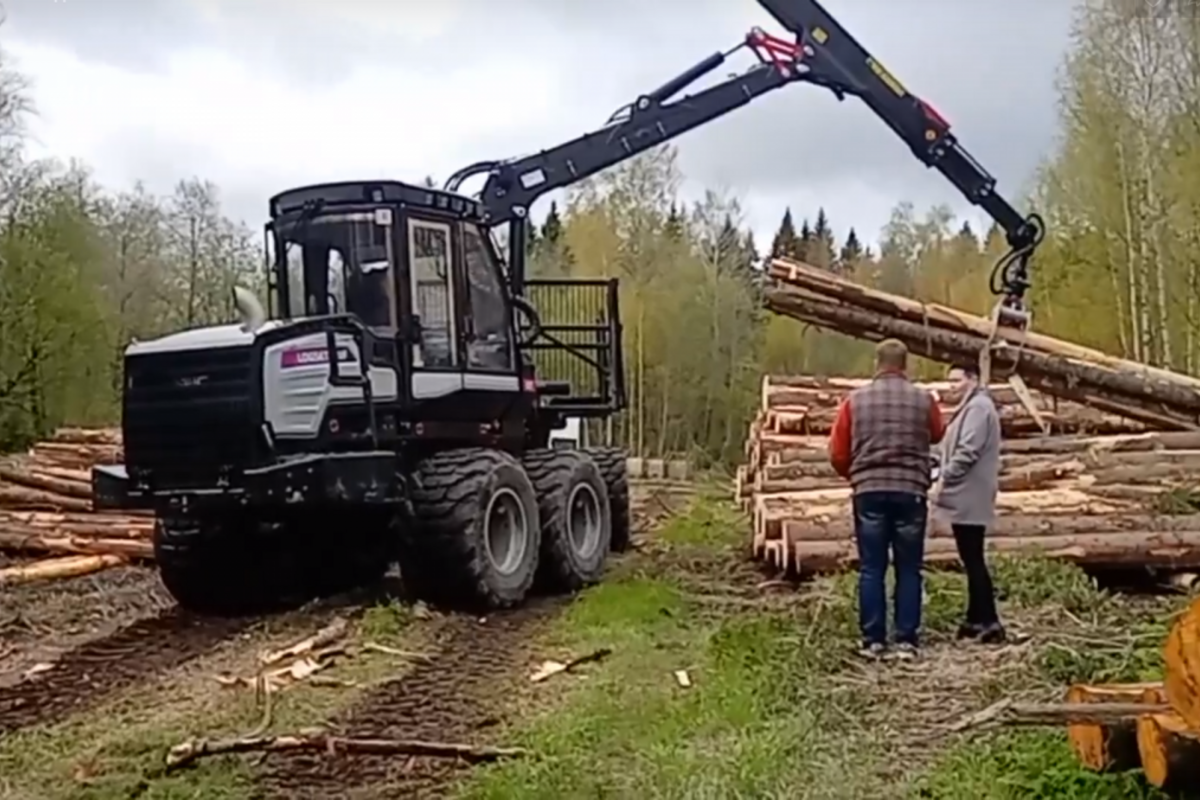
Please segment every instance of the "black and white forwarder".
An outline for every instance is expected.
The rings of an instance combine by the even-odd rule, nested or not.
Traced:
[[[97,508],[151,509],[156,513],[155,552],[163,583],[184,608],[224,615],[276,608],[374,581],[396,562],[410,591],[435,602],[499,608],[520,604],[537,580],[549,588],[573,590],[601,579],[609,552],[629,546],[630,514],[624,452],[610,447],[554,448],[550,437],[570,420],[603,420],[626,406],[617,280],[530,279],[525,274],[527,212],[537,198],[642,153],[790,83],[804,82],[863,99],[925,164],[940,171],[1005,229],[1012,250],[992,277],[1006,315],[1020,317],[1030,255],[1043,235],[1039,217],[1023,217],[993,191],[995,182],[958,144],[944,118],[906,89],[814,0],[759,0],[795,38],[782,39],[755,29],[730,51],[713,54],[656,90],[639,97],[594,132],[525,158],[470,165],[439,190],[390,180],[349,181],[287,190],[270,199],[265,235],[270,256],[267,310],[245,289],[235,291],[242,323],[191,330],[128,346],[124,363],[123,420],[125,463],[93,470]],[[677,95],[745,47],[759,62],[745,72],[681,98]],[[477,198],[458,191],[465,180],[482,175],[486,182]],[[507,252],[503,259],[492,236],[507,231]]]

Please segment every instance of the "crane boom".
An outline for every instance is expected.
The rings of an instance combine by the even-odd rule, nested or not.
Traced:
[[[1013,321],[1023,321],[1025,291],[1029,288],[1028,261],[1044,237],[1044,222],[1038,214],[1022,216],[1005,198],[995,192],[996,181],[957,140],[948,121],[928,103],[912,93],[875,58],[816,0],[757,0],[779,24],[796,36],[795,52],[783,56],[802,65],[804,81],[830,89],[840,100],[849,95],[858,97],[906,143],[914,155],[928,167],[937,169],[973,204],[983,209],[1004,231],[1010,249],[992,272],[991,287],[994,294],[1004,295],[1003,310]]]
[[[755,28],[732,50],[715,53],[623,109],[599,130],[529,156],[503,161],[478,162],[457,172],[446,182],[446,189],[456,192],[465,179],[485,172],[488,176],[480,197],[492,225],[509,224],[509,273],[514,293],[520,294],[524,288],[527,218],[532,202],[547,192],[566,187],[724,115],[788,83],[803,82],[827,88],[839,98],[858,97],[906,143],[913,154],[928,167],[939,170],[972,204],[982,208],[1003,229],[1010,249],[994,267],[991,278],[992,293],[1002,296],[997,319],[1022,328],[1028,319],[1023,300],[1029,285],[1029,260],[1044,236],[1044,222],[1038,214],[1023,215],[995,190],[996,181],[957,140],[947,120],[928,103],[912,93],[875,58],[816,0],[757,0],[795,39],[782,39]],[[695,81],[720,67],[731,54],[745,47],[753,51],[759,63],[744,73],[680,99],[672,99]]]
[[[515,292],[520,295],[524,282],[526,219],[532,203],[545,193],[577,183],[601,171],[673,139],[682,134],[733,111],[774,90],[801,79],[800,72],[787,52],[778,52],[777,42],[757,29],[748,34],[743,42],[728,51],[714,53],[616,113],[603,128],[538,153],[505,161],[478,162],[458,171],[447,180],[445,189],[457,192],[463,181],[481,173],[489,175],[480,196],[492,225],[510,224],[509,247],[509,274]],[[730,55],[746,47],[756,54],[759,63],[748,70],[698,92],[673,100],[681,91],[724,64]]]

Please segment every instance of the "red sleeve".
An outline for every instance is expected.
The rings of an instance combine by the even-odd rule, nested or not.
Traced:
[[[830,435],[828,444],[830,462],[835,471],[842,477],[848,479],[850,474],[851,458],[851,447],[852,419],[849,398],[840,403]]]
[[[931,398],[930,423],[930,429],[931,441],[934,445],[940,443],[945,433],[945,424],[939,403],[935,398]]]

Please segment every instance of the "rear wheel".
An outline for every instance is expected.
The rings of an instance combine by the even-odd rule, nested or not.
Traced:
[[[548,587],[570,591],[598,582],[603,574],[612,535],[610,504],[606,485],[600,470],[592,458],[583,451],[536,450],[525,454],[524,463],[537,492],[542,533],[540,576]]]
[[[611,538],[611,550],[621,552],[627,550],[631,542],[631,526],[630,495],[627,471],[627,457],[625,451],[619,448],[597,447],[583,451],[591,456],[601,471],[608,493],[612,529]]]
[[[297,605],[308,599],[307,574],[302,553],[297,548],[289,546],[276,525],[263,524],[243,514],[201,516],[179,515],[157,519],[154,538],[155,557],[163,584],[182,608],[202,614],[225,616],[259,613]]]
[[[492,609],[518,605],[525,597],[536,575],[541,535],[537,501],[532,483],[519,462],[506,452],[482,448],[464,448],[439,453],[419,463],[413,477],[412,501],[415,523],[401,536],[401,577],[414,593],[439,602],[480,604]]]

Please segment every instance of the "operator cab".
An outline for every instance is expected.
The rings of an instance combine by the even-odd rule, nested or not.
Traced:
[[[431,399],[464,390],[519,391],[518,356],[505,277],[487,230],[484,210],[478,202],[449,192],[392,181],[332,183],[290,190],[271,199],[267,236],[274,249],[273,284],[274,315],[289,320],[347,314],[355,316],[372,332],[372,364],[395,366],[400,375],[410,374],[411,400]]]

